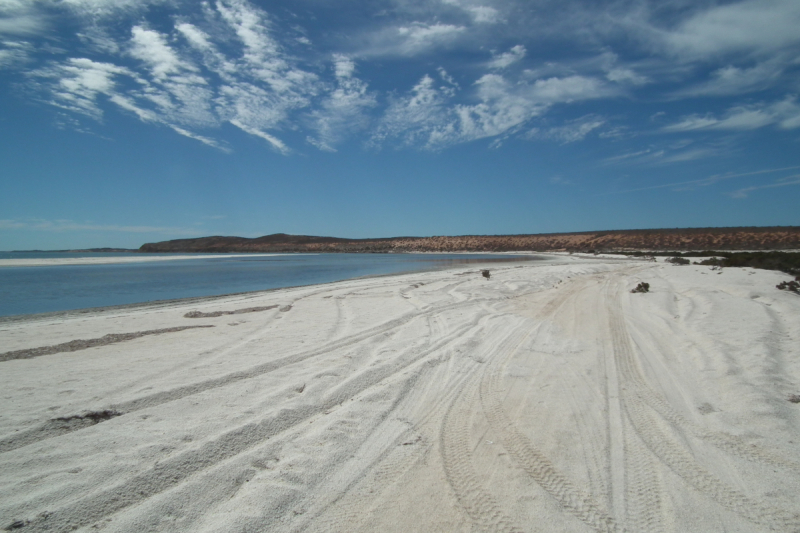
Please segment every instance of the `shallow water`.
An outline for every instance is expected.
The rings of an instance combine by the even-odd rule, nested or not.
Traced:
[[[38,313],[201,296],[209,296],[331,282],[361,277],[440,269],[464,264],[537,259],[531,255],[517,256],[482,254],[287,254],[266,256],[232,257],[222,254],[211,258],[134,263],[69,266],[7,267],[0,268],[0,316]],[[131,257],[123,253],[96,253],[92,254],[39,252],[17,253],[2,252],[0,259],[91,257]],[[167,256],[172,254],[151,254]]]

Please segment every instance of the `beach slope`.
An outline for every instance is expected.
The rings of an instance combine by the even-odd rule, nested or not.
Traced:
[[[0,319],[0,528],[33,531],[439,531],[716,531],[800,531],[800,319],[800,296],[774,288],[787,275],[772,271],[681,266],[624,259],[554,255],[547,261],[491,266],[490,279],[472,267],[206,299]],[[641,281],[651,284],[649,293],[629,292]]]

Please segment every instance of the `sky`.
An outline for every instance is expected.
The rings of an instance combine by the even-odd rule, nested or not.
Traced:
[[[0,250],[137,247],[146,242],[214,235],[259,236],[278,232],[358,238],[368,237],[540,233],[649,228],[800,225],[800,3],[796,0],[711,1],[707,0],[290,0],[0,0]]]

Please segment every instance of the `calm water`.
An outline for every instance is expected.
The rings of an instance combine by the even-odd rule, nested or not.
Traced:
[[[470,263],[536,259],[531,256],[510,257],[487,254],[322,254],[311,255],[291,254],[273,256],[227,257],[223,254],[212,258],[124,264],[40,267],[0,267],[0,316],[48,312],[180,298],[216,295],[331,282],[359,277],[440,269]],[[0,258],[130,257],[130,254],[112,253],[79,254],[63,253],[14,253],[0,252]]]

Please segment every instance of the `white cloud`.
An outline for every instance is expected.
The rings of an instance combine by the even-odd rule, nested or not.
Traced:
[[[248,75],[268,84],[270,89],[285,96],[284,100],[293,99],[296,105],[304,106],[308,104],[307,97],[315,92],[318,79],[316,75],[293,66],[279,44],[270,34],[269,28],[270,24],[265,14],[242,0],[221,0],[215,5],[223,19],[235,33],[244,47],[243,65],[238,65],[239,70],[246,68]]]
[[[134,113],[141,121],[156,123],[160,122],[159,118],[157,114],[149,110],[141,108],[134,103],[131,99],[119,94],[112,94],[109,100],[124,110]]]
[[[516,45],[507,52],[497,55],[493,59],[489,64],[490,68],[503,69],[519,61],[524,58],[526,54],[526,48],[522,45]]]
[[[108,63],[94,61],[87,58],[71,58],[64,64],[42,69],[34,73],[36,77],[53,80],[51,92],[53,98],[52,103],[65,109],[89,116],[97,120],[102,118],[103,112],[97,100],[100,95],[110,96],[114,94],[115,84],[115,78],[121,76],[132,76],[132,72],[125,68]]]
[[[620,83],[629,83],[635,85],[642,85],[649,82],[647,77],[638,74],[631,69],[622,67],[616,67],[610,69],[606,74],[606,78],[610,81]]]
[[[20,16],[0,17],[0,35],[24,36],[40,34],[45,27],[44,21],[38,17],[30,15],[18,15]]]
[[[453,102],[454,94],[444,86],[438,86],[432,77],[425,75],[408,95],[392,102],[373,138],[373,143],[394,137],[401,139],[404,144],[419,145],[429,149],[439,149],[453,144],[514,133],[521,126],[554,104],[600,97],[611,93],[601,81],[577,76],[536,80],[532,83],[513,82],[498,74],[485,74],[474,83],[476,104],[458,104]]]
[[[792,96],[770,105],[764,104],[733,107],[726,112],[722,118],[717,118],[709,114],[704,116],[692,115],[685,117],[680,121],[662,128],[666,132],[682,132],[700,130],[717,130],[738,131],[753,130],[774,124],[784,129],[794,129],[800,126],[800,107]]]
[[[363,58],[387,57],[398,56],[412,57],[424,54],[430,54],[438,50],[451,46],[464,35],[467,28],[463,26],[438,22],[427,23],[423,22],[412,22],[404,24],[394,24],[375,29],[369,29],[355,40],[362,42],[353,55]]]
[[[341,54],[334,54],[334,68],[335,76],[340,80],[352,77],[355,71],[355,62],[350,58]]]
[[[529,132],[526,136],[530,138],[542,138],[555,140],[565,144],[583,140],[589,133],[603,126],[606,122],[605,120],[595,116],[588,116],[571,122],[561,126],[546,128],[535,128]]]
[[[29,43],[22,41],[4,41],[0,43],[4,47],[0,49],[0,68],[8,68],[17,66],[27,62],[30,60],[30,55],[34,48]]]
[[[212,130],[231,124],[262,139],[281,153],[290,153],[287,132],[324,150],[333,150],[348,137],[367,131],[373,143],[389,141],[435,149],[486,137],[505,137],[532,130],[534,120],[553,106],[623,95],[638,103],[640,87],[649,83],[646,99],[671,102],[685,96],[738,94],[788,84],[797,73],[796,52],[800,40],[793,28],[800,16],[797,0],[746,0],[711,6],[707,4],[655,5],[652,1],[596,6],[569,0],[559,9],[539,4],[534,11],[520,0],[444,0],[440,2],[395,2],[379,16],[349,19],[344,28],[301,27],[303,15],[277,10],[268,13],[249,0],[219,0],[193,3],[177,0],[0,0],[0,15],[28,16],[53,24],[43,13],[73,18],[81,45],[70,53],[50,52],[50,62],[38,64],[38,87],[47,91],[46,100],[61,108],[99,119],[110,110],[120,111],[211,146],[227,149]],[[739,131],[770,126],[785,129],[800,128],[800,111],[794,98],[775,103],[739,105],[713,114],[695,111],[658,131]],[[558,125],[536,123],[538,135],[569,143],[589,135],[613,135],[596,120]],[[43,39],[16,36],[0,44],[0,66],[15,66],[28,59],[31,48],[44,58]],[[648,33],[648,47],[635,49],[635,34]],[[533,63],[532,54],[538,69],[519,72],[521,63]],[[690,88],[678,89],[689,78],[703,80]],[[660,157],[690,157],[689,148],[680,156],[669,150]],[[103,70],[102,65],[126,65],[118,70]],[[369,77],[369,84],[357,75],[356,66]]]
[[[748,68],[742,68],[731,65],[727,65],[712,72],[708,81],[676,91],[675,95],[679,97],[692,96],[712,96],[741,94],[765,89],[774,84],[783,74],[783,66],[775,59],[760,63]]]
[[[267,141],[275,149],[284,154],[288,153],[289,151],[288,147],[279,139],[265,132],[261,131],[256,128],[247,125],[236,119],[229,120],[229,122],[243,131],[251,135],[259,137]]]
[[[351,58],[337,53],[333,58],[336,81],[336,86],[310,115],[312,126],[316,131],[316,136],[308,136],[307,140],[322,150],[335,151],[334,145],[339,142],[347,135],[366,128],[369,119],[365,112],[376,105],[375,96],[367,91],[367,84],[354,76],[356,66]]]
[[[60,0],[60,3],[75,13],[91,20],[95,20],[117,16],[122,13],[133,15],[141,12],[153,5],[173,4],[175,0]]]
[[[230,149],[224,146],[220,145],[220,143],[213,139],[196,134],[174,125],[168,125],[175,131],[181,135],[192,139],[197,140],[207,145],[221,150],[229,154],[232,151]]]
[[[719,157],[728,153],[731,147],[725,142],[706,142],[699,144],[691,139],[685,138],[667,142],[655,143],[643,149],[631,151],[618,155],[605,158],[603,162],[609,164],[635,165],[652,166],[687,162],[706,158]]]
[[[35,36],[41,33],[47,28],[46,19],[40,12],[35,4],[31,2],[20,0],[4,0],[0,2],[0,36],[5,35],[15,37]]]
[[[175,27],[187,40],[194,48],[203,51],[210,51],[214,48],[207,34],[192,24],[186,23],[178,23]]]
[[[439,23],[431,24],[415,23],[408,26],[402,26],[396,29],[398,35],[401,39],[399,49],[403,55],[414,55],[442,45],[450,42],[464,32],[466,27]]]
[[[411,90],[408,95],[394,100],[386,111],[379,127],[373,135],[373,141],[379,142],[392,137],[401,137],[406,144],[425,144],[430,136],[432,131],[440,127],[449,128],[448,122],[452,119],[448,116],[447,107],[448,102],[447,96],[436,84],[432,77],[425,75]]]
[[[70,59],[54,62],[38,71],[39,86],[50,93],[50,102],[62,108],[100,119],[106,101],[146,122],[165,125],[177,133],[224,151],[230,151],[226,146],[199,129],[218,128],[227,123],[233,124],[243,131],[263,139],[281,153],[289,153],[289,148],[271,131],[283,127],[295,128],[293,120],[300,118],[293,112],[310,108],[314,98],[327,89],[330,93],[319,99],[332,115],[344,116],[346,108],[355,106],[359,81],[353,78],[345,81],[346,70],[355,68],[345,60],[336,62],[339,82],[334,86],[323,85],[316,74],[297,66],[297,60],[286,53],[270,33],[270,23],[265,14],[244,0],[221,0],[203,6],[204,21],[176,20],[173,31],[155,31],[141,22],[131,26],[129,41],[108,40],[108,34],[95,26],[82,33],[80,38],[92,48],[113,55],[125,53],[142,63],[129,69],[86,59]],[[112,3],[96,1],[74,1],[66,4],[84,14],[94,10],[107,14]],[[333,132],[340,123],[330,118],[330,130],[325,136],[329,145],[342,136]],[[135,9],[134,3],[123,3],[120,9]],[[11,60],[0,53],[0,64]],[[225,51],[216,45],[223,42]],[[238,42],[242,47],[230,46]]]
[[[537,100],[544,103],[560,103],[610,96],[614,94],[614,90],[606,86],[599,79],[576,75],[560,78],[555,77],[534,82],[530,89],[532,96]]]
[[[132,40],[131,55],[143,61],[149,65],[153,77],[157,80],[161,81],[174,74],[178,74],[187,71],[197,71],[196,67],[180,59],[175,52],[168,46],[164,37],[156,31],[146,29],[135,25],[132,30]]]
[[[800,25],[800,4],[795,0],[746,0],[746,1],[716,6],[698,13],[682,23],[675,30],[664,34],[665,41],[672,51],[679,54],[694,57],[706,57],[730,53],[744,53],[769,54],[800,42],[800,34],[797,30]]]
[[[470,15],[475,23],[484,24],[489,24],[498,22],[501,20],[500,13],[496,8],[485,5],[477,5],[473,2],[462,0],[441,0],[444,4],[458,7]]]

